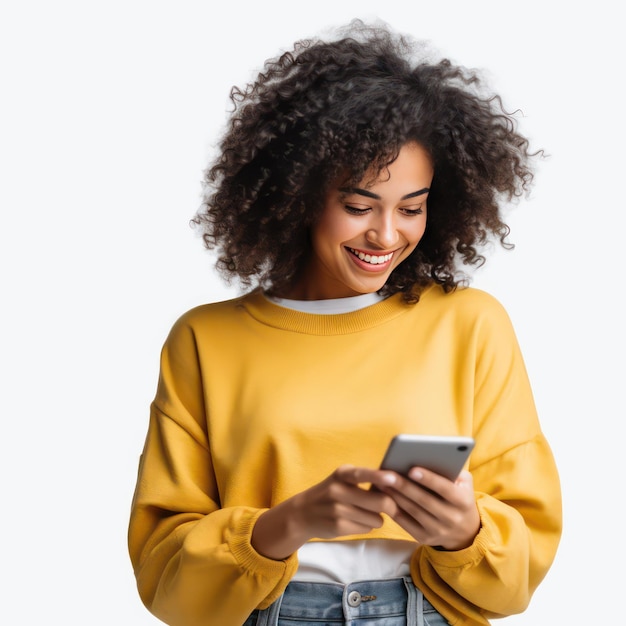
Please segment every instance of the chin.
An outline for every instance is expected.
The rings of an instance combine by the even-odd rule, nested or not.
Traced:
[[[382,289],[386,285],[386,280],[378,284],[371,286],[367,286],[361,285],[352,289],[357,293],[361,295],[372,293],[376,293]]]

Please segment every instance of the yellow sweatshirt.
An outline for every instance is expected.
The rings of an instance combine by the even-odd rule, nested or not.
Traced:
[[[562,529],[559,479],[550,449],[541,431],[523,360],[508,316],[496,299],[477,289],[462,289],[450,294],[431,286],[416,305],[406,305],[398,294],[357,312],[333,315],[302,313],[275,305],[258,292],[237,299],[198,307],[179,318],[163,347],[159,382],[141,462],[129,527],[129,548],[141,598],[152,613],[171,626],[240,626],[254,608],[265,608],[281,595],[297,568],[297,553],[280,562],[258,555],[249,543],[255,520],[263,511],[324,479],[342,463],[378,468],[389,439],[396,434],[471,435],[477,440],[470,462],[482,526],[472,546],[459,551],[441,551],[417,544],[411,563],[412,580],[451,624],[484,625],[489,617],[522,612],[553,561]],[[388,517],[380,529],[347,538],[411,539]]]

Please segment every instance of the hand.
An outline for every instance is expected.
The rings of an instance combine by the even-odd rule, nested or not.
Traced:
[[[383,524],[382,511],[392,517],[398,514],[398,508],[392,497],[381,490],[388,480],[393,480],[393,473],[385,471],[343,465],[321,482],[268,510],[259,517],[253,530],[251,542],[255,550],[266,557],[278,560],[286,558],[313,537],[329,539],[351,534],[366,533]],[[363,488],[364,483],[374,484],[380,489],[371,491]]]
[[[398,474],[394,474],[394,480],[387,478],[389,486],[383,488],[385,492],[392,497],[398,506],[398,512],[391,517],[420,543],[427,545],[441,547],[447,550],[457,550],[465,548],[472,544],[480,528],[480,518],[475,499],[472,475],[464,470],[455,483],[427,469],[415,467],[409,473],[410,480]]]

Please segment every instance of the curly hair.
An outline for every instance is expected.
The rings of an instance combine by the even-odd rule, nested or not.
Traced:
[[[533,179],[529,141],[518,132],[516,118],[504,110],[500,96],[484,94],[482,81],[477,72],[454,64],[445,57],[433,62],[417,55],[428,45],[395,33],[387,25],[368,26],[356,19],[334,40],[308,39],[295,42],[293,49],[267,61],[255,80],[243,88],[233,87],[230,96],[235,108],[219,145],[220,154],[205,173],[203,203],[191,223],[200,227],[206,248],[218,248],[217,268],[229,282],[235,277],[245,286],[255,285],[278,292],[292,283],[310,255],[309,231],[321,213],[328,191],[341,175],[347,184],[360,182],[367,173],[377,173],[394,160],[405,143],[416,141],[430,153],[435,173],[428,201],[428,220],[425,234],[414,252],[393,271],[381,292],[387,294],[403,292],[406,302],[417,302],[423,289],[434,281],[450,292],[464,280],[459,265],[481,265],[485,260],[478,250],[494,237],[506,248],[509,229],[501,218],[501,205],[526,193]]]

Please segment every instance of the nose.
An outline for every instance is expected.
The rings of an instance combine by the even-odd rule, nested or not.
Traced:
[[[392,248],[399,242],[399,236],[394,213],[393,211],[390,212],[384,211],[374,217],[366,234],[366,240],[370,243],[381,249],[387,250]]]

